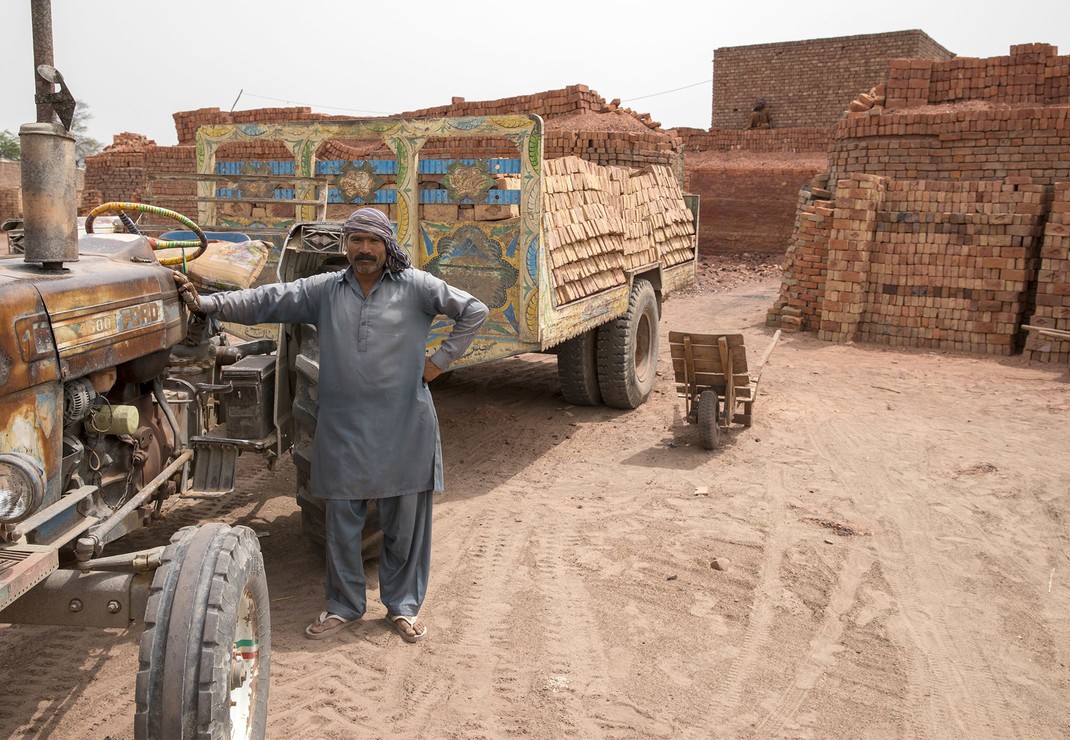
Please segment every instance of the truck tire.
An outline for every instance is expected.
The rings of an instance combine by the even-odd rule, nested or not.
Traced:
[[[632,287],[627,312],[598,329],[598,344],[597,365],[599,386],[604,403],[612,408],[635,409],[647,399],[655,383],[659,344],[658,309],[656,296],[651,282],[638,278]]]
[[[257,538],[251,529],[216,523],[179,530],[164,552],[162,565],[157,569],[149,594],[136,683],[135,737],[141,740],[160,738],[264,738],[267,715],[271,649],[269,598],[263,562]]]
[[[592,329],[561,344],[557,353],[557,368],[559,381],[564,398],[568,403],[584,406],[599,406],[602,401],[597,368],[597,352],[598,348],[597,329]]]

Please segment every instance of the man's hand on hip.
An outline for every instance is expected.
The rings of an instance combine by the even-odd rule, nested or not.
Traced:
[[[442,373],[441,369],[431,361],[430,357],[425,358],[425,367],[423,373],[422,378],[425,383],[429,383],[436,378]]]

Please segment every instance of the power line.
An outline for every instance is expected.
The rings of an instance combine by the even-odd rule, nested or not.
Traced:
[[[288,105],[324,109],[337,110],[349,112],[364,113],[379,115],[393,115],[393,112],[374,111],[359,109],[346,108],[334,106],[321,105],[301,102],[261,95],[244,91],[244,96],[284,103]]]
[[[630,102],[667,94],[687,89],[698,86],[707,84],[713,81],[712,77],[711,79],[677,88],[660,92],[632,98],[621,101],[624,102]]]

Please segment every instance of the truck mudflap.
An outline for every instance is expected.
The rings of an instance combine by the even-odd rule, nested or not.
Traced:
[[[27,544],[8,547],[0,549],[0,622],[5,618],[2,610],[58,569],[58,550],[52,546],[32,545]]]

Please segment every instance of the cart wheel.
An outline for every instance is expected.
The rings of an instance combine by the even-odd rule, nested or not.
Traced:
[[[705,390],[699,395],[698,414],[698,423],[701,443],[704,449],[711,450],[718,448],[720,434],[718,418],[718,396],[715,390]]]
[[[136,684],[135,737],[140,739],[202,737],[263,738],[266,726],[271,646],[269,600],[263,562],[256,536],[251,529],[216,523],[178,531],[164,552],[163,563],[156,572],[149,595]]]

